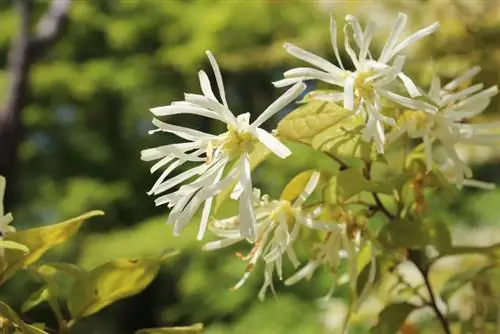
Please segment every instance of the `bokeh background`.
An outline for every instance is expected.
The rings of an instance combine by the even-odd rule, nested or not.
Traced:
[[[46,259],[72,261],[90,269],[110,259],[155,254],[170,248],[181,249],[181,254],[164,265],[156,280],[139,295],[120,301],[75,326],[75,333],[130,333],[139,328],[204,322],[208,333],[327,333],[336,327],[344,309],[341,288],[330,303],[319,300],[329,289],[331,276],[327,273],[288,289],[277,283],[278,298],[269,297],[263,302],[258,301],[257,293],[262,283],[262,272],[257,268],[247,285],[235,292],[227,291],[244,273],[245,264],[234,255],[235,249],[213,253],[202,253],[193,228],[188,228],[181,237],[173,237],[169,226],[164,225],[168,212],[165,207],[156,208],[146,193],[155,180],[149,173],[149,165],[139,160],[141,149],[169,143],[175,138],[159,134],[151,136],[146,132],[152,128],[149,108],[182,99],[183,92],[199,92],[197,71],[203,68],[212,75],[204,51],[210,49],[219,61],[224,76],[229,102],[235,112],[258,114],[281,93],[269,82],[279,79],[283,71],[299,63],[283,51],[282,44],[287,41],[330,59],[334,59],[329,37],[328,14],[332,11],[340,21],[347,12],[356,15],[363,21],[374,19],[380,28],[372,50],[379,51],[399,10],[409,15],[408,33],[438,20],[442,23],[439,33],[425,39],[410,51],[405,69],[423,85],[429,84],[433,67],[444,78],[450,79],[475,64],[484,68],[477,78],[488,86],[498,84],[500,72],[500,2],[494,1],[296,1],[250,0],[245,1],[119,0],[72,0],[60,38],[43,52],[30,67],[24,104],[13,122],[2,122],[0,149],[14,152],[13,158],[0,161],[1,173],[6,174],[9,186],[7,208],[14,213],[16,226],[20,229],[57,222],[93,209],[103,209],[107,216],[89,220],[76,238],[46,255]],[[481,245],[500,241],[500,190],[485,192],[465,190],[446,198],[435,198],[431,204],[435,214],[448,220],[458,241]],[[22,24],[15,0],[2,0],[0,4],[0,103],[6,104],[13,78],[7,56]],[[257,187],[277,196],[283,185],[307,163],[308,156],[298,154],[282,162],[273,159],[259,167],[255,175]],[[463,154],[472,162],[477,177],[487,181],[500,182],[498,149],[464,149]],[[17,308],[38,285],[22,272],[1,289],[0,298]],[[173,122],[207,131],[220,129],[220,125],[193,117],[174,117]],[[36,31],[36,23],[51,5],[51,1],[33,0],[32,16],[26,27],[31,31]],[[26,315],[30,319],[54,321],[48,306],[40,306]],[[495,97],[484,119],[500,119],[500,99]],[[378,303],[372,300],[373,312],[367,307],[358,320],[374,322]],[[434,334],[432,319],[418,319]],[[448,264],[452,272],[457,263]]]

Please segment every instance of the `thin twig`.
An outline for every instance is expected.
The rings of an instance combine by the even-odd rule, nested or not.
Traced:
[[[432,308],[441,325],[445,334],[452,334],[448,321],[437,305],[437,301],[429,279],[429,266],[424,266],[419,259],[421,255],[421,251],[409,251],[413,253],[408,256],[411,261],[421,273],[423,277],[426,288],[429,294],[430,299],[427,305]]]

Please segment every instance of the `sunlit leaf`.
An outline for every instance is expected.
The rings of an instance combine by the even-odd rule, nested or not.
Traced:
[[[404,323],[406,319],[416,308],[414,305],[404,302],[387,305],[382,311],[379,316],[378,322],[375,327],[372,327],[369,332],[371,334],[389,334],[398,333],[398,331]]]
[[[27,312],[36,306],[43,302],[48,300],[49,296],[49,292],[48,287],[44,285],[36,291],[30,295],[26,301],[25,301],[21,307],[21,312],[23,313]]]
[[[24,245],[31,251],[26,255],[18,251],[6,250],[6,259],[7,265],[0,277],[0,284],[4,282],[8,279],[16,272],[35,262],[47,251],[51,248],[69,239],[80,227],[85,220],[95,216],[103,215],[103,211],[92,211],[83,215],[71,219],[61,223],[10,233],[5,239]]]
[[[316,171],[312,170],[308,170],[300,173],[295,176],[284,188],[280,196],[280,199],[290,201],[294,200],[301,194],[312,175]]]
[[[88,316],[99,311],[106,306],[120,299],[134,295],[138,293],[151,283],[160,269],[161,262],[176,253],[172,252],[161,256],[137,259],[125,259],[115,260],[104,264],[88,272],[88,274],[80,277],[74,281],[68,300],[68,307],[73,317],[77,319]]]
[[[145,329],[141,329],[135,332],[135,334],[198,334],[203,332],[203,324],[199,323],[189,326],[173,327],[153,328]]]
[[[277,127],[278,133],[281,138],[304,143],[311,143],[312,138],[333,125],[352,114],[346,111],[341,107],[331,102],[315,101],[311,101],[301,106],[289,114],[280,121]]]

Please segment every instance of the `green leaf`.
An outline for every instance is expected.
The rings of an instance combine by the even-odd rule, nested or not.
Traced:
[[[440,254],[446,252],[452,248],[452,239],[450,231],[447,224],[442,221],[432,220],[430,219],[423,222],[426,227],[426,231],[429,236],[429,242],[434,245]]]
[[[337,155],[341,157],[356,158],[361,158],[365,160],[375,160],[377,157],[376,153],[373,149],[373,143],[368,143],[362,140],[361,137],[362,132],[365,127],[364,121],[360,117],[354,116],[342,118],[332,126],[317,134],[312,139],[311,145],[315,149]]]
[[[161,262],[176,253],[170,253],[160,256],[137,259],[121,259],[112,261],[104,264],[90,271],[85,275],[78,278],[74,281],[68,300],[68,307],[72,316],[76,319],[88,316],[97,312],[106,306],[120,299],[134,295],[143,290],[156,276],[160,268]]]
[[[376,326],[371,328],[369,332],[371,334],[393,334],[397,333],[407,318],[416,308],[416,307],[408,303],[402,302],[388,305],[380,313],[378,322]]]
[[[407,219],[396,219],[386,224],[381,230],[378,236],[379,241],[386,247],[391,248],[419,248],[429,243],[429,236],[422,221],[420,220],[411,221]]]
[[[17,314],[6,304],[0,301],[0,320],[2,317],[7,319],[11,322],[16,325],[20,332],[24,334],[46,334],[48,333],[32,325],[27,324],[23,322]]]
[[[440,291],[440,295],[444,302],[448,302],[449,299],[463,286],[467,283],[471,282],[477,275],[491,268],[488,264],[487,266],[469,269],[452,276],[452,277],[445,282]]]
[[[26,254],[27,253],[29,253],[29,248],[24,245],[13,241],[5,240],[0,240],[0,248],[16,250],[20,251]]]
[[[13,251],[7,250],[5,255],[7,266],[0,275],[0,284],[4,283],[8,279],[19,270],[24,268],[38,260],[46,251],[70,238],[80,227],[85,220],[95,216],[99,216],[105,214],[101,211],[92,211],[85,214],[57,224],[10,233],[5,239],[24,245],[31,251],[27,254],[23,254],[18,251]]]
[[[38,290],[31,294],[27,300],[25,301],[21,307],[21,312],[23,313],[27,312],[36,306],[43,302],[48,300],[49,296],[49,291],[48,287],[45,285]]]
[[[199,323],[190,326],[174,327],[153,328],[145,329],[141,329],[135,332],[135,334],[198,334],[203,332],[203,324]]]
[[[252,171],[261,163],[265,160],[265,159],[271,152],[268,148],[259,141],[255,146],[250,156],[250,166]],[[216,213],[220,208],[222,204],[229,196],[237,182],[235,180],[234,184],[223,191],[215,198],[215,203],[214,212]]]
[[[311,101],[301,106],[289,114],[280,121],[277,127],[280,138],[286,139],[303,143],[310,144],[313,137],[345,118],[353,114],[348,112],[341,107],[334,103],[322,101]]]
[[[280,200],[286,200],[292,202],[302,193],[315,170],[308,170],[300,173],[295,176],[284,188],[280,196]]]
[[[456,255],[471,254],[481,254],[490,257],[494,259],[500,259],[500,242],[492,245],[483,247],[477,246],[454,246],[450,248],[441,254],[440,255],[441,257],[448,256]]]

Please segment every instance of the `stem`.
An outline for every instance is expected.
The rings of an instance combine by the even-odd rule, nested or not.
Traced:
[[[395,215],[390,212],[384,205],[376,192],[371,192],[372,197],[374,198],[375,202],[380,210],[391,220],[395,219]],[[371,161],[367,161],[366,163],[365,161],[365,169],[362,171],[365,177],[369,182],[371,179],[371,168],[372,164]]]
[[[438,309],[436,298],[431,285],[429,278],[429,266],[425,266],[425,267],[421,264],[419,260],[421,253],[420,251],[414,251],[410,250],[409,258],[417,268],[423,276],[424,282],[430,297],[428,304],[433,310],[441,325],[445,334],[452,334],[448,321],[442,312]],[[416,256],[411,256],[413,252]]]
[[[429,306],[431,306],[435,313],[442,326],[445,333],[450,334],[451,334],[451,331],[449,327],[449,324],[443,313],[439,310],[433,290],[428,277],[427,275],[424,275],[424,281],[430,296],[430,301]]]

